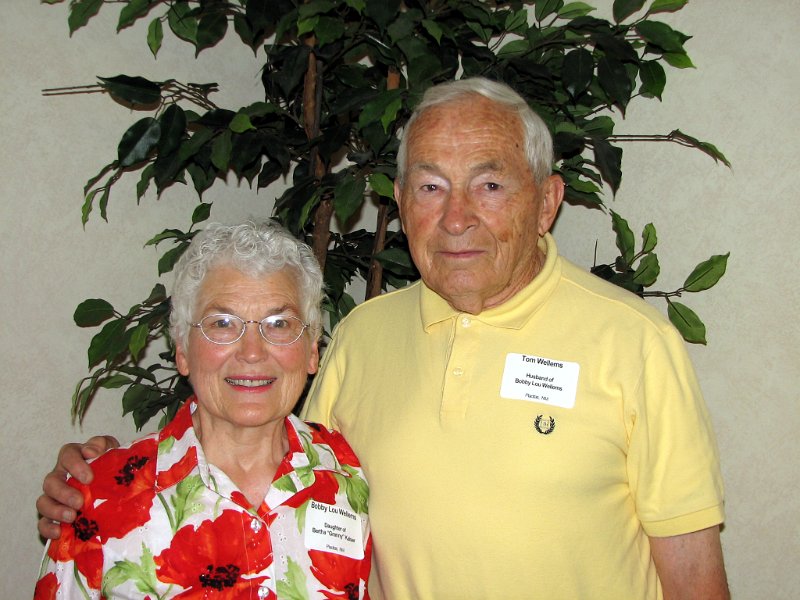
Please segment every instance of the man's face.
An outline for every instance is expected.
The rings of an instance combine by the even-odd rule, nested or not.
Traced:
[[[518,117],[503,107],[481,96],[472,95],[464,99],[428,109],[417,119],[408,133],[406,175],[402,189],[396,182],[395,193],[413,258],[425,283],[458,310],[475,314],[505,302],[531,281],[541,268],[544,258],[537,241],[551,227],[563,194],[563,185],[558,177],[551,177],[537,187],[524,154],[522,127]]]

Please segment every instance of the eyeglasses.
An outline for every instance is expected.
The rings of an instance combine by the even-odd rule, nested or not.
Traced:
[[[243,337],[247,324],[258,324],[258,330],[263,339],[272,345],[283,346],[291,345],[298,340],[309,325],[305,323],[297,317],[288,315],[273,315],[260,320],[244,320],[236,315],[228,314],[213,314],[205,317],[198,323],[192,323],[191,326],[199,328],[206,339],[214,344],[225,345],[233,344]]]

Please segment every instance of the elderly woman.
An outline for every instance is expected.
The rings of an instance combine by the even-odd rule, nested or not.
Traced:
[[[189,379],[195,393],[165,428],[126,447],[110,451],[93,462],[94,480],[88,485],[70,481],[84,495],[84,507],[73,524],[62,524],[61,537],[47,546],[35,598],[323,598],[366,599],[371,547],[367,515],[368,488],[358,461],[341,435],[291,415],[309,374],[316,372],[321,321],[322,274],[309,248],[273,222],[233,226],[212,225],[197,235],[177,266],[170,329],[175,345],[178,371]]]

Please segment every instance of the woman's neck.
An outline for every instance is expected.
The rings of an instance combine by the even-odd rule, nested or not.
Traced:
[[[258,507],[262,503],[277,470],[289,449],[288,438],[283,419],[257,428],[244,428],[209,418],[198,409],[193,416],[194,429],[208,462],[223,471],[243,494],[253,507]]]

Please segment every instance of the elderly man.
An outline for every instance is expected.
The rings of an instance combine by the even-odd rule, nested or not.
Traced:
[[[339,429],[358,454],[371,485],[370,511],[374,545],[373,576],[369,585],[372,597],[395,599],[591,599],[728,598],[719,535],[724,503],[716,446],[700,391],[679,335],[658,312],[634,296],[600,280],[559,257],[550,230],[563,197],[563,181],[550,173],[553,143],[543,122],[511,88],[483,79],[467,79],[430,88],[408,124],[399,153],[395,192],[403,223],[422,281],[359,306],[340,323],[324,358],[303,417]],[[43,498],[38,505],[45,518],[63,517],[52,501]],[[62,499],[60,466],[44,487]],[[73,451],[61,461],[86,476]]]

